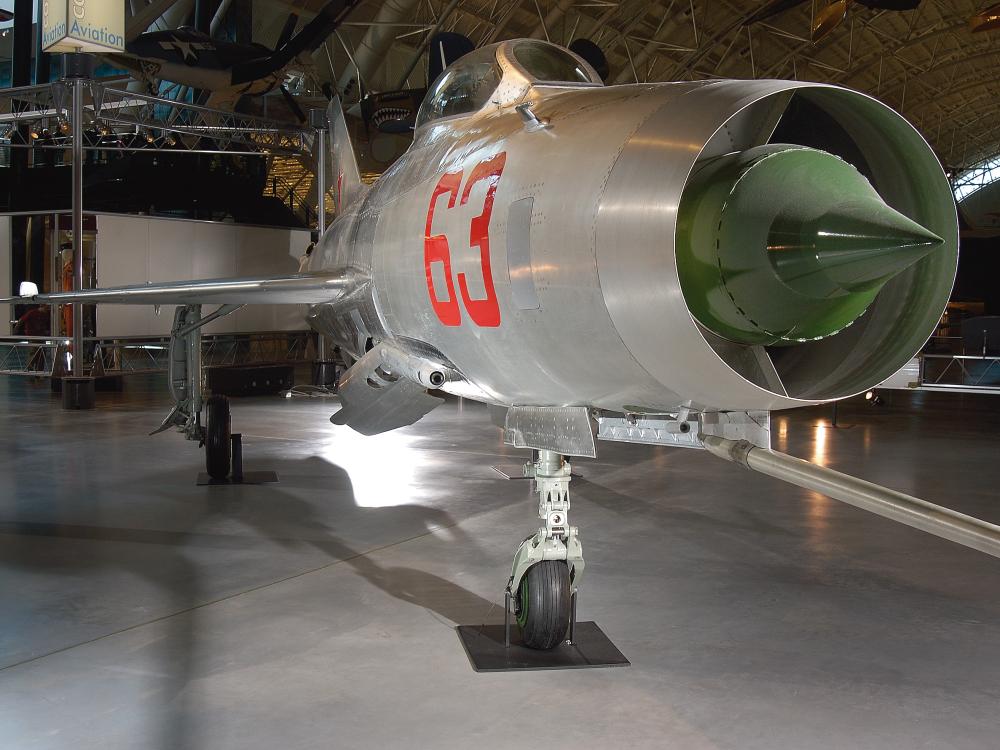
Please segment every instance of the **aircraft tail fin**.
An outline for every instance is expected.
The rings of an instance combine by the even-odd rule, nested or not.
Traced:
[[[363,194],[365,187],[361,180],[359,168],[341,103],[338,97],[334,96],[331,100],[327,110],[327,116],[329,127],[329,147],[327,171],[328,179],[327,183],[333,191],[335,203],[334,207],[338,214],[349,206]]]

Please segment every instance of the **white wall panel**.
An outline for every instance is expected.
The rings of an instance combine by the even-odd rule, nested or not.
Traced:
[[[149,281],[155,283],[194,278],[195,224],[190,222],[150,219],[146,219],[150,226],[149,237]]]
[[[237,274],[236,251],[237,228],[233,225],[204,223],[193,223],[195,232],[193,245],[195,249],[193,271],[196,278],[212,278],[233,276]]]
[[[298,269],[298,259],[309,243],[308,231],[240,226],[133,216],[98,215],[98,285],[103,287],[139,283],[255,275],[272,275],[292,273]],[[104,305],[98,311],[98,335],[156,335],[168,333],[173,319],[173,307],[164,306],[159,316],[154,315],[151,307]],[[306,327],[303,318],[305,306],[263,306],[255,305],[206,326],[206,332],[247,332],[277,330],[301,330]],[[6,266],[9,274],[9,249]]]
[[[195,222],[193,226],[195,230],[193,246],[194,251],[192,278],[214,278],[237,276],[236,251],[236,229],[235,225]],[[206,325],[203,329],[205,333],[215,333],[232,332],[238,330],[238,321],[235,314]]]
[[[299,266],[299,258],[309,243],[309,234],[305,232],[291,232],[287,230],[240,226],[236,228],[236,276],[248,276],[295,273]],[[305,306],[273,306],[251,305],[236,313],[238,329],[242,331],[251,330],[261,331],[301,329]]]
[[[97,252],[97,278],[99,286],[116,286],[143,282],[149,279],[149,222],[127,217],[102,215],[97,218],[98,235]],[[101,305],[97,309],[97,331],[103,336],[148,335],[153,331],[153,309],[147,306]]]
[[[149,244],[148,248],[149,266],[148,281],[155,283],[195,278],[194,265],[195,223],[189,222],[140,217],[136,217],[149,225]],[[159,316],[153,314],[150,333],[157,335],[168,335],[171,329],[175,307],[171,306],[163,306]]]

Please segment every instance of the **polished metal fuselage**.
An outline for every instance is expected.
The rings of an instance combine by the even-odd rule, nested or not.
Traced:
[[[353,267],[370,281],[347,299],[311,308],[309,322],[356,359],[374,343],[389,341],[407,351],[454,368],[462,377],[444,389],[502,405],[587,406],[617,411],[672,412],[678,409],[770,410],[823,401],[782,396],[749,381],[723,361],[690,315],[678,280],[674,249],[678,205],[692,167],[709,150],[742,149],[739,114],[755,103],[816,84],[781,81],[718,81],[602,87],[533,85],[520,97],[543,127],[536,127],[512,106],[436,121],[418,130],[412,147],[334,222],[313,259],[312,270]],[[448,284],[443,263],[427,263],[428,237],[446,236],[453,279],[463,276],[467,284],[458,325],[443,323],[432,298],[447,302],[462,290]],[[490,297],[487,276],[492,279],[500,325],[478,325],[465,302]],[[491,183],[495,188],[488,230],[488,265],[483,262],[473,225],[484,209]],[[502,174],[492,183],[485,179],[471,186],[467,202],[457,199],[469,175],[502,155]],[[458,175],[453,195],[448,188],[448,175]]]

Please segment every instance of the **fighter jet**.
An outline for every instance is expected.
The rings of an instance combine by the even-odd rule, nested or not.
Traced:
[[[955,206],[947,179],[927,143],[902,117],[872,98],[843,88],[801,81],[731,80],[604,86],[588,63],[564,48],[538,40],[511,40],[478,49],[447,68],[420,105],[412,147],[371,186],[362,185],[339,103],[328,109],[339,211],[302,273],[273,278],[221,279],[34,295],[14,301],[177,304],[169,375],[176,406],[168,420],[194,439],[207,439],[208,467],[217,475],[228,473],[228,408],[213,396],[202,428],[198,326],[249,303],[308,303],[308,324],[338,345],[351,362],[338,387],[342,406],[330,420],[368,436],[412,424],[442,403],[441,392],[485,402],[508,444],[536,452],[523,471],[535,481],[540,525],[517,549],[507,587],[526,646],[549,649],[563,641],[585,568],[579,530],[570,523],[570,456],[595,456],[598,441],[609,440],[698,449],[999,556],[1000,527],[770,450],[769,412],[850,397],[880,383],[907,363],[933,331],[949,297],[957,264],[958,233]],[[200,306],[213,303],[221,307],[203,318]]]
[[[125,52],[105,55],[110,61],[130,71],[143,80],[163,79],[213,93],[215,106],[223,99],[234,101],[241,96],[265,94],[281,84],[286,69],[297,62],[301,55],[311,53],[344,21],[357,4],[357,0],[332,0],[297,34],[293,34],[298,17],[290,15],[279,37],[277,48],[273,51],[259,44],[239,44],[213,39],[209,35],[190,27],[144,33],[127,43]]]

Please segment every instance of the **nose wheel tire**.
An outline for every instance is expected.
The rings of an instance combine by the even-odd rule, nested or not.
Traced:
[[[553,648],[565,639],[571,618],[571,595],[569,569],[565,562],[545,560],[530,567],[521,580],[515,602],[515,615],[522,634],[523,644],[530,648],[546,650]]]
[[[231,421],[229,401],[225,396],[216,395],[209,398],[206,403],[207,421],[205,440],[206,468],[210,477],[214,479],[225,479],[230,475],[232,459],[231,430]]]

